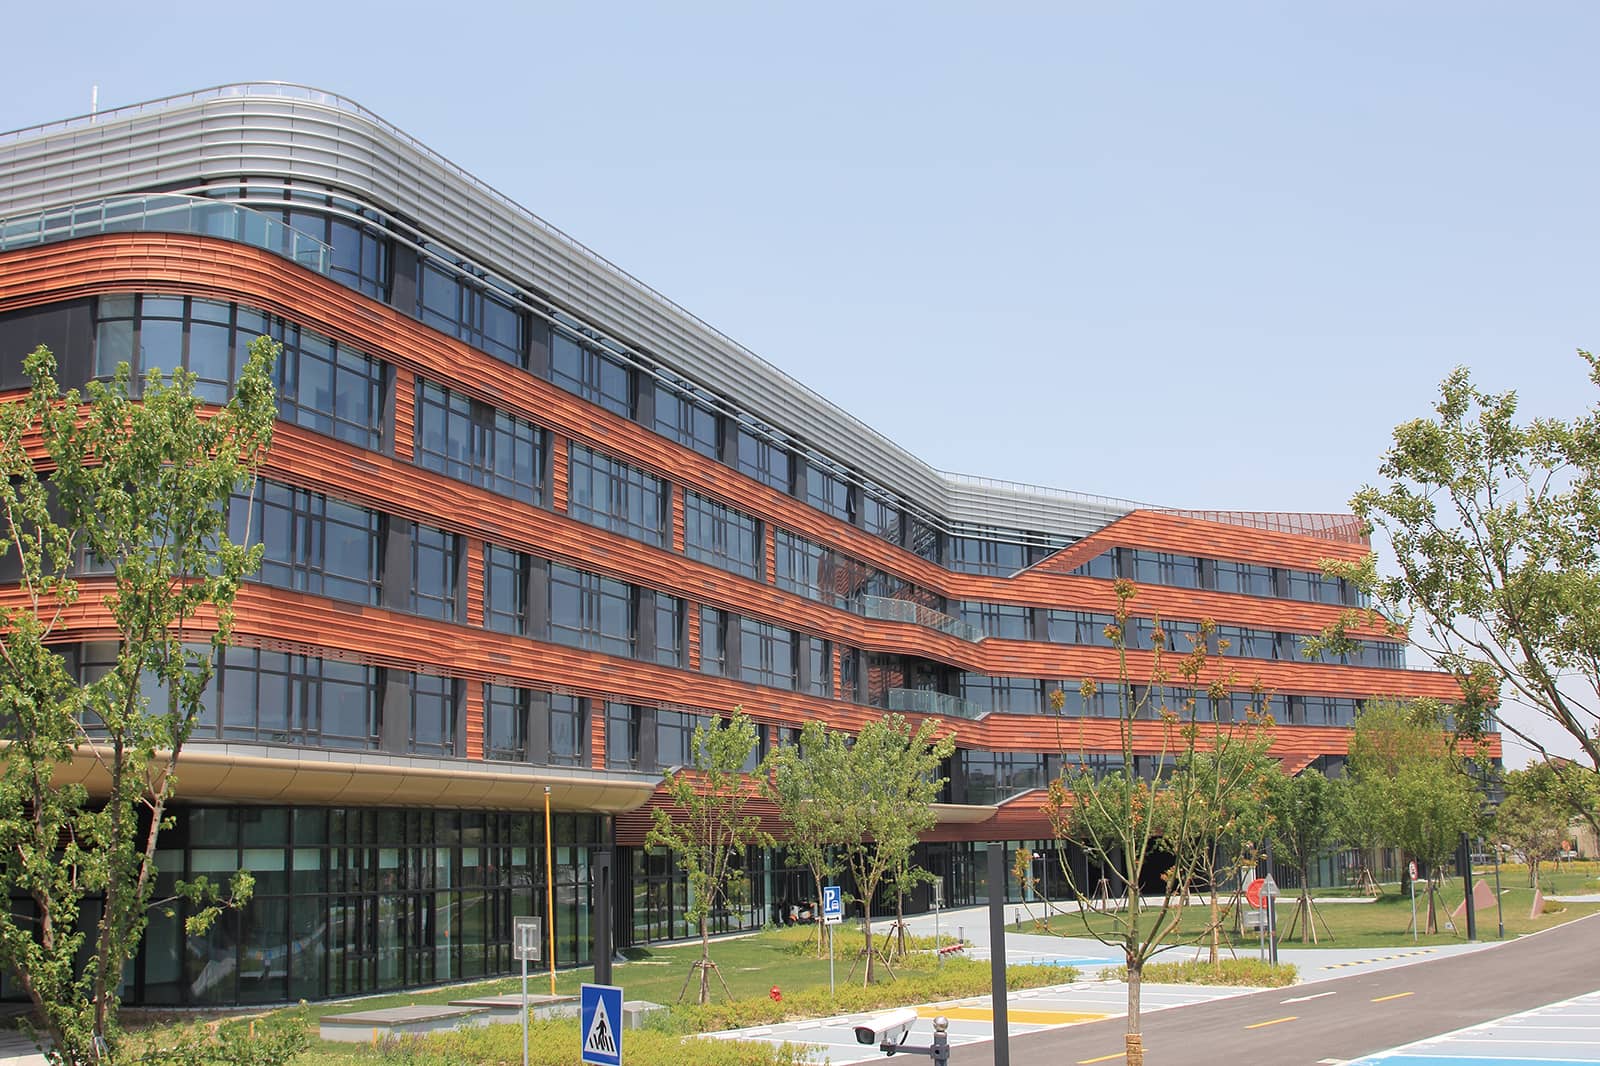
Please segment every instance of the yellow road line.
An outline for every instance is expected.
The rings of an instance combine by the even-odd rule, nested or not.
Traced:
[[[1125,1053],[1118,1053],[1109,1055],[1078,1061],[1077,1066],[1089,1066],[1093,1064],[1124,1058]]]
[[[1101,1020],[1111,1016],[1103,1013],[1095,1013],[1018,1009],[1008,1009],[1008,1021],[1023,1024],[1052,1025],[1062,1025]],[[971,1007],[955,1006],[942,1008],[923,1006],[917,1008],[919,1017],[928,1018],[943,1016],[950,1019],[993,1022],[993,1012],[991,1007]]]
[[[1413,995],[1415,992],[1404,992],[1375,998],[1370,1001],[1374,1003],[1379,1003],[1406,997]]]
[[[1285,1022],[1296,1020],[1298,1016],[1288,1016],[1247,1025],[1244,1028],[1248,1030],[1279,1024]]]

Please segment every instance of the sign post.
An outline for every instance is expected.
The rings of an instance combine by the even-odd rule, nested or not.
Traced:
[[[1280,894],[1279,887],[1269,871],[1264,879],[1260,894],[1266,906],[1267,912],[1267,935],[1269,946],[1269,962],[1275,967],[1278,963],[1278,949],[1276,919],[1276,900]]]
[[[940,927],[940,912],[943,901],[943,880],[935,880],[932,885],[933,903],[935,914],[935,933],[937,965],[941,967],[943,962],[942,941]]]
[[[835,995],[834,978],[833,927],[842,921],[842,889],[836,885],[823,886],[821,906],[823,923],[828,927],[830,974],[830,996]]]
[[[1417,874],[1417,865],[1413,859],[1408,865],[1411,903],[1412,921],[1414,943],[1418,941],[1417,919],[1415,893]]]
[[[597,1066],[622,1066],[622,990],[620,986],[601,985],[584,983],[581,987],[580,1014],[581,1063]]]
[[[518,916],[513,918],[514,945],[514,955],[521,963],[521,1014],[523,1045],[523,1066],[528,1066],[529,1056],[528,1011],[528,962],[541,960],[542,920],[536,916]]]

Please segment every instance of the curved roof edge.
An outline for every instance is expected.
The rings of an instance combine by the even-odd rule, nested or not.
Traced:
[[[337,94],[291,83],[258,82],[218,86],[0,134],[0,218],[96,197],[237,174],[281,177],[325,184],[407,218],[440,243],[517,283],[684,376],[733,400],[737,406],[954,524],[1024,529],[1079,538],[1144,505],[1133,501],[939,471],[864,422],[362,105]]]

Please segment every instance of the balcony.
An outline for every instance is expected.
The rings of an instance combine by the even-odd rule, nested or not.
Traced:
[[[896,689],[888,689],[888,704],[889,710],[949,718],[960,718],[977,721],[989,713],[973,702],[954,696],[930,690]]]
[[[932,629],[974,643],[984,639],[985,633],[978,627],[954,617],[911,601],[864,594],[853,599],[854,612],[871,619],[910,623]]]
[[[329,246],[274,219],[243,206],[200,197],[171,194],[149,194],[101,199],[0,220],[0,252],[91,235],[122,232],[180,233],[223,238],[271,252],[319,273],[328,274],[331,255]]]

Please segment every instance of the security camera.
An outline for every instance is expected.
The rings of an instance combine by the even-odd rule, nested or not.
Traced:
[[[903,1008],[867,1019],[853,1028],[859,1045],[876,1045],[885,1050],[890,1050],[894,1047],[903,1044],[919,1016],[915,1008]]]

